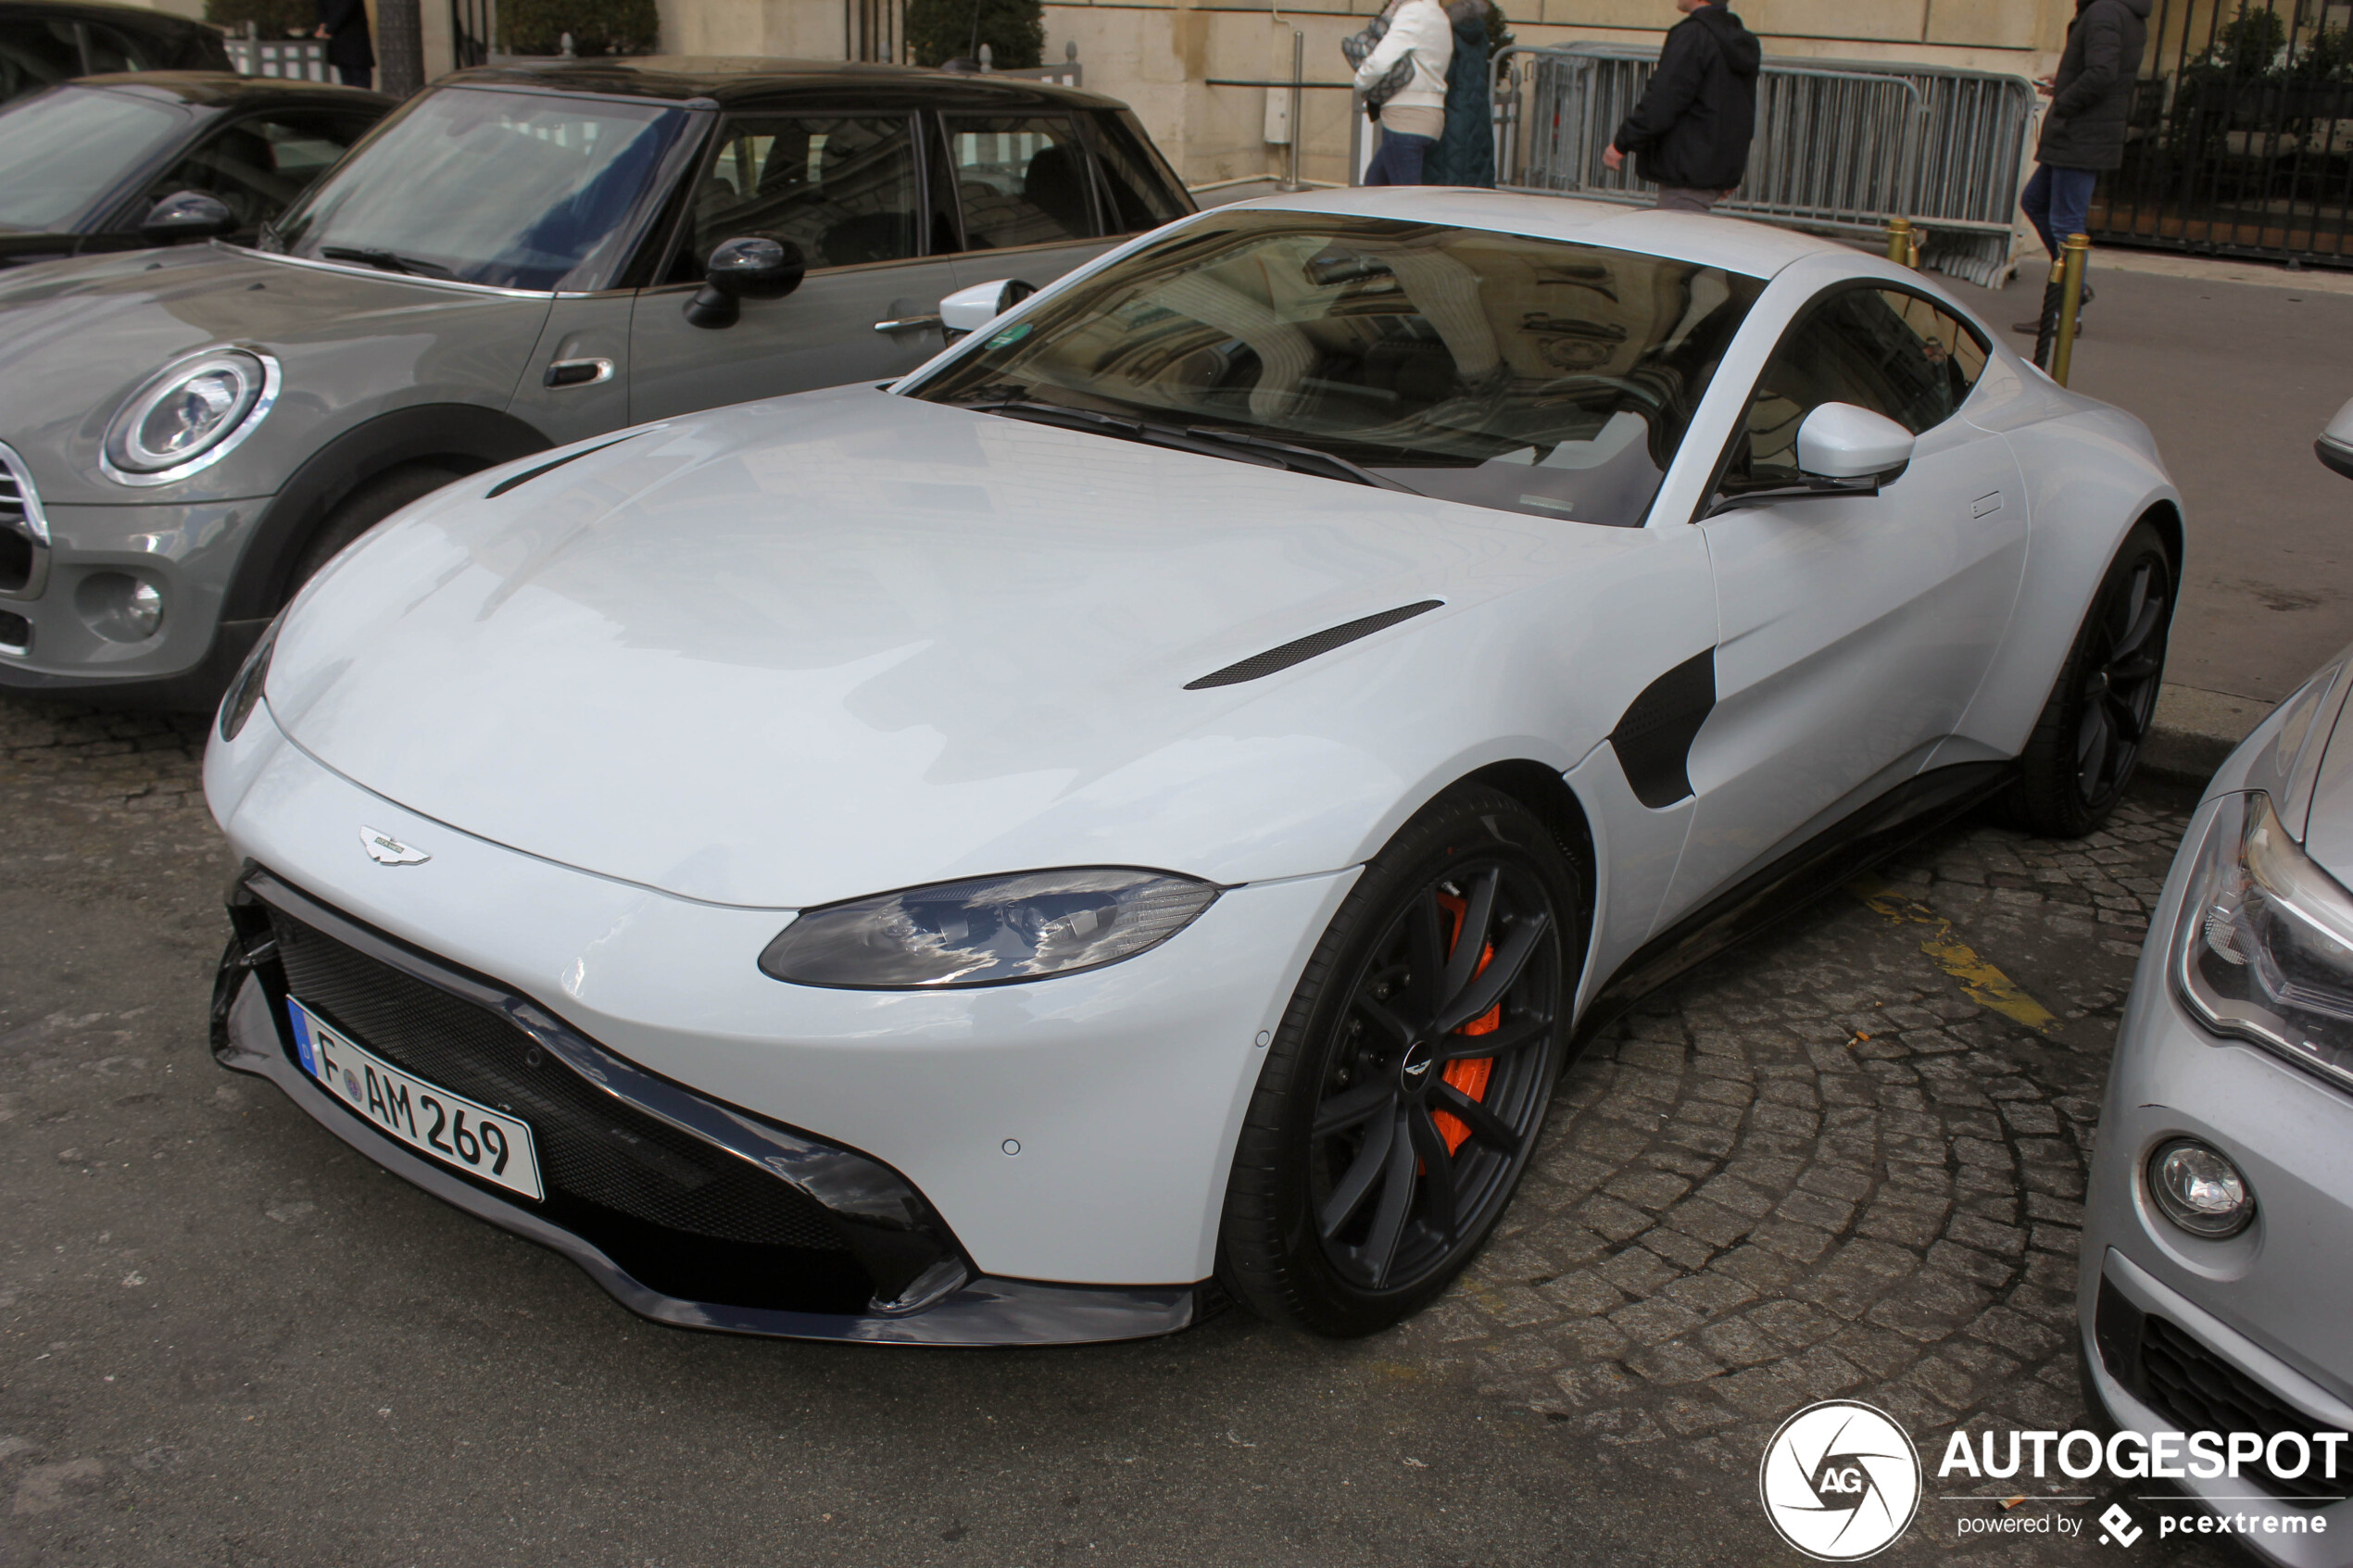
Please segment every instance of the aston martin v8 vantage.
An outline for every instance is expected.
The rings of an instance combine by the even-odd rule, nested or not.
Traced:
[[[451,1204],[568,1253],[628,1306],[665,1322],[755,1333],[938,1343],[1071,1342],[1177,1329],[1219,1298],[1331,1336],[1376,1331],[1431,1301],[1491,1231],[1531,1155],[1563,1061],[1624,1003],[1913,834],[1980,801],[2055,835],[2098,824],[2132,779],[2157,694],[2183,550],[2182,503],[2144,426],[2032,370],[1932,281],[1831,244],[1732,221],[1487,193],[1396,189],[1283,197],[1198,214],[1139,238],[991,320],[906,377],[675,418],[490,469],[413,507],[333,560],[289,607],[229,688],[206,765],[208,801],[243,859],[215,1006],[218,1059],[274,1081],[333,1135]]]

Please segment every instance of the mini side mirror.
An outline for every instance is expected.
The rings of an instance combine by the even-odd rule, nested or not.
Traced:
[[[1889,483],[1910,463],[1916,440],[1906,429],[1882,415],[1851,405],[1831,402],[1815,408],[1804,420],[1797,433],[1797,468],[1808,477],[1839,482]]]
[[[2316,452],[2322,461],[2336,473],[2353,479],[2353,402],[2348,402],[2336,415],[2316,443]]]
[[[212,194],[193,191],[182,191],[159,199],[143,220],[139,232],[142,239],[154,246],[221,237],[236,231],[239,222],[227,205]]]
[[[989,323],[994,319],[1037,292],[1035,286],[1020,279],[994,280],[955,291],[940,299],[939,313],[948,342],[952,343]]]
[[[787,242],[758,237],[739,237],[724,241],[713,249],[706,264],[706,282],[685,305],[686,319],[694,326],[717,329],[733,325],[739,319],[742,299],[773,299],[786,296],[800,285],[807,269],[799,249]]]

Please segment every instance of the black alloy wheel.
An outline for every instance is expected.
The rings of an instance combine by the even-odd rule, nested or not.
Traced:
[[[2134,526],[2108,570],[2023,756],[2021,779],[2009,797],[2013,814],[2031,831],[2058,836],[2078,836],[2095,830],[2114,809],[2135,773],[2155,717],[2176,594],[2172,563],[2153,526],[2145,521]]]
[[[1223,1239],[1227,1286],[1261,1313],[1331,1335],[1358,1335],[1392,1324],[1433,1298],[1468,1261],[1501,1214],[1535,1145],[1558,1071],[1583,932],[1579,859],[1516,800],[1477,786],[1454,791],[1415,819],[1366,869],[1310,964],[1265,1071],[1238,1151]]]

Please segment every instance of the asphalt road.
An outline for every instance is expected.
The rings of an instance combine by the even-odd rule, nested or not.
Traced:
[[[0,1239],[0,1554],[6,1564],[1416,1564],[1797,1562],[1766,1530],[1755,1467],[1771,1424],[1809,1399],[1850,1393],[1896,1412],[1932,1459],[1951,1426],[2074,1425],[2074,1211],[2112,1025],[2185,801],[2146,792],[2100,840],[2045,846],[1981,822],[1952,829],[1894,864],[1876,906],[1842,895],[1678,987],[1605,1039],[1566,1078],[1545,1148],[1504,1233],[1445,1302],[1402,1330],[1352,1345],[1315,1341],[1233,1314],[1159,1342],[1052,1352],[913,1352],[727,1339],[635,1321],[561,1260],[446,1209],[372,1169],[258,1081],[222,1073],[205,1050],[205,1010],[229,860],[194,791],[201,727],[0,700],[0,1153],[12,1215]],[[1932,1497],[1892,1562],[2064,1562],[2095,1547],[2087,1537],[1958,1538],[1961,1504]],[[1971,944],[2057,1016],[2039,1031],[1977,1005],[1920,945],[1938,931]]]

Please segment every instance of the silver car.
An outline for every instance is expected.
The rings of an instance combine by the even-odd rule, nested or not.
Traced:
[[[2347,648],[2276,709],[2219,771],[2193,818],[2152,924],[2116,1047],[2089,1185],[2079,1306],[2087,1395],[2117,1427],[2142,1435],[2213,1433],[2210,1460],[2169,1440],[2178,1475],[2168,1476],[2241,1546],[2282,1564],[2353,1564],[2353,1377],[2347,1296],[2353,1286],[2353,728],[2342,721],[2353,683],[2353,648]],[[2318,445],[2323,462],[2353,478],[2353,405],[2347,405]]]
[[[660,58],[464,71],[389,117],[249,248],[224,243],[27,268],[0,282],[0,687],[208,708],[281,604],[330,556],[401,506],[472,470],[635,424],[761,396],[901,374],[946,345],[940,301],[951,294],[1042,285],[1133,233],[1194,209],[1130,112],[1113,100],[1030,82],[884,67]]]

